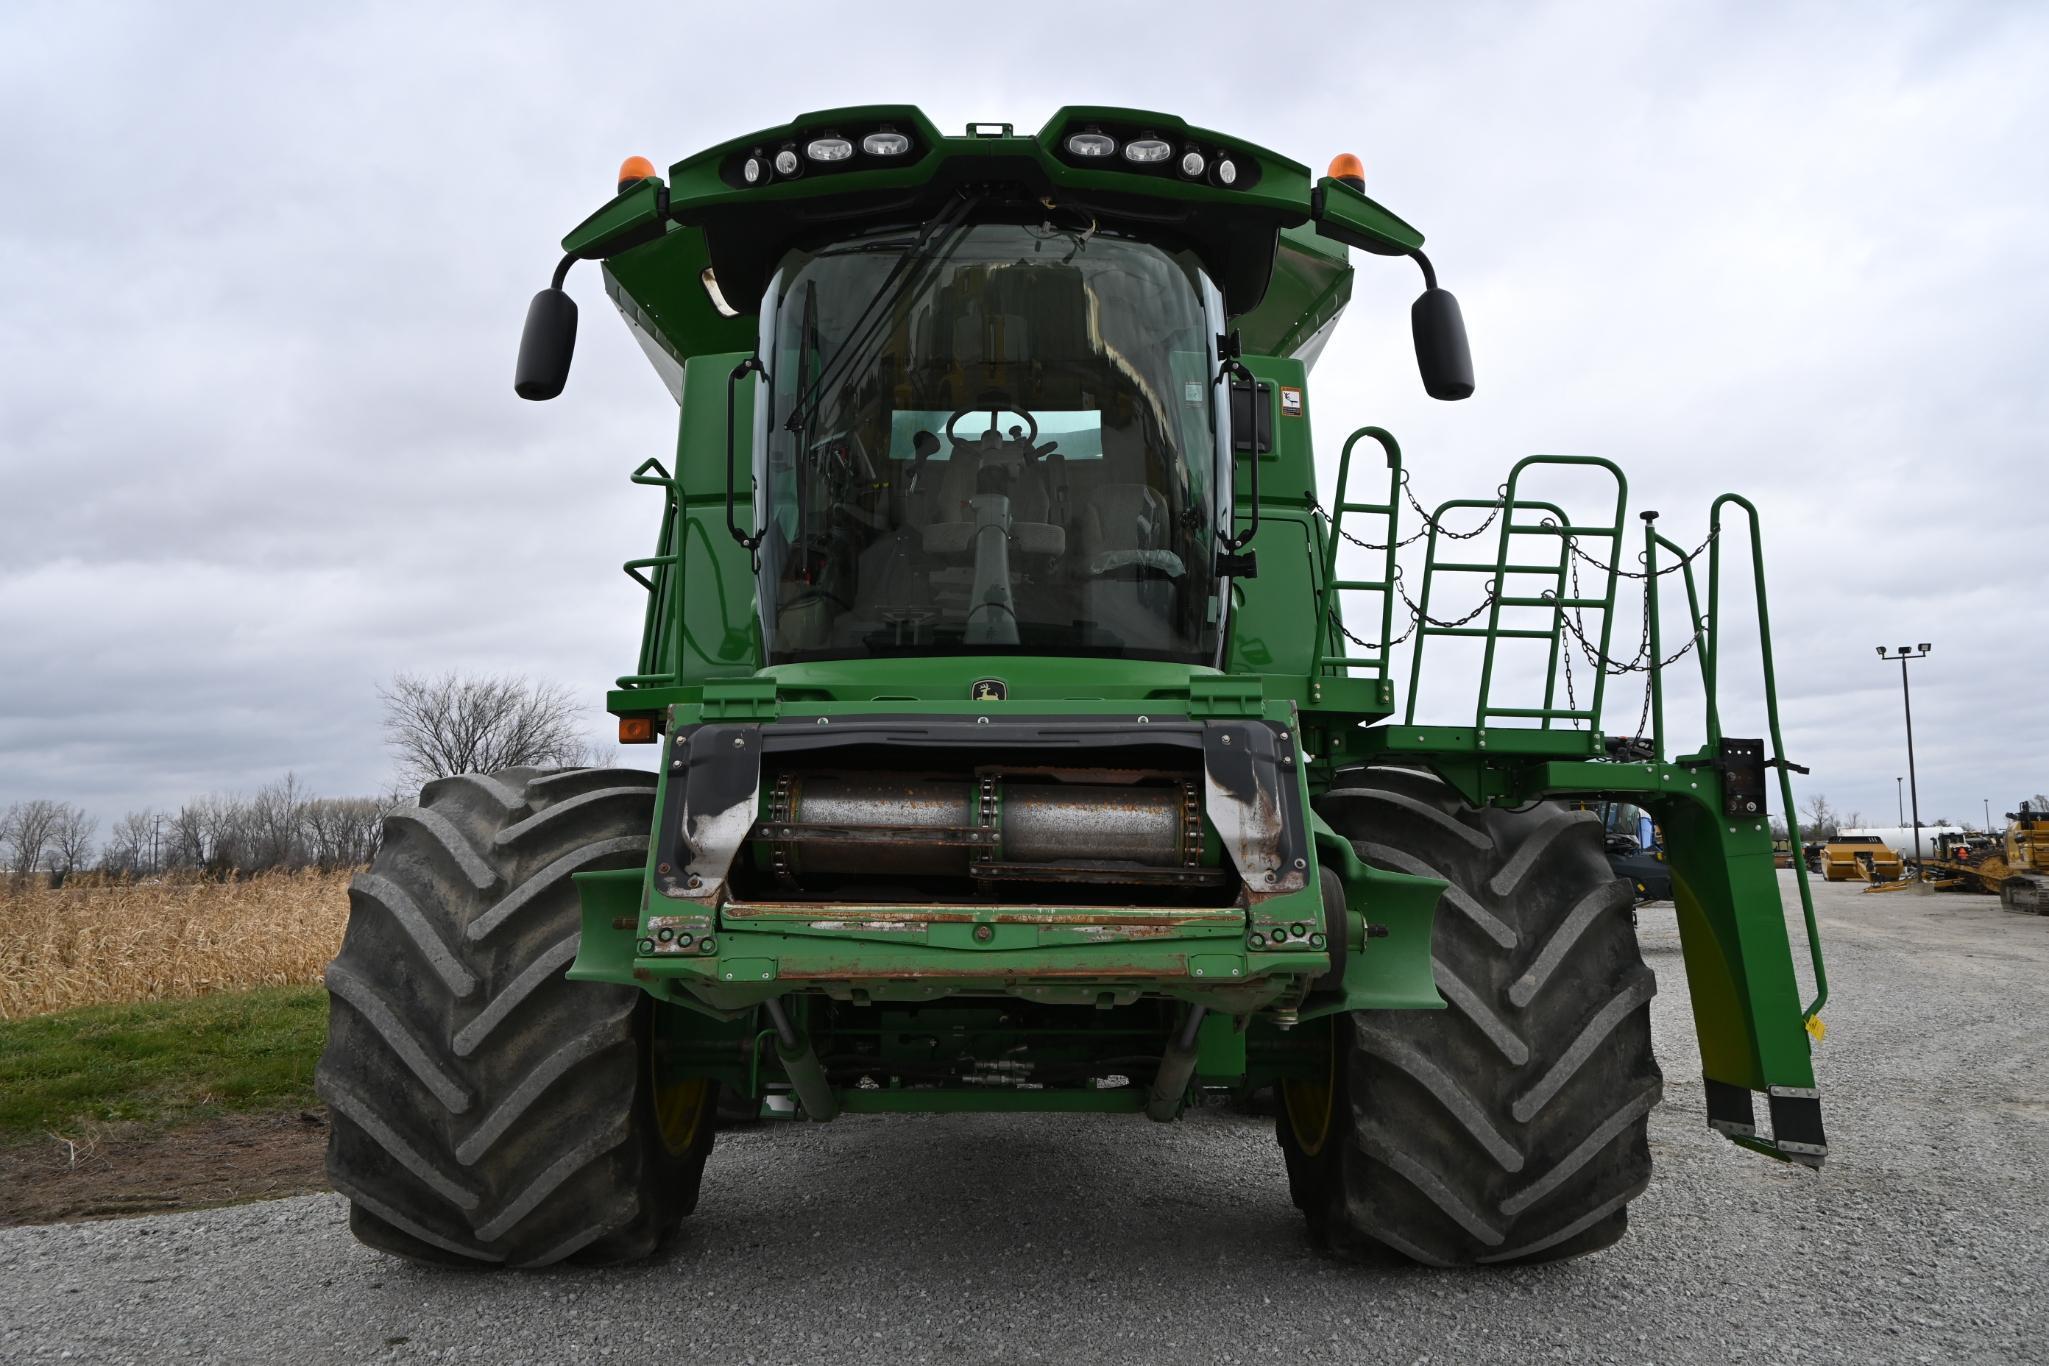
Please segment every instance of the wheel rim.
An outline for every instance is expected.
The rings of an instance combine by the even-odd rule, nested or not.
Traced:
[[[654,1081],[654,1109],[658,1132],[669,1154],[680,1156],[688,1152],[695,1143],[709,1107],[711,1083],[700,1077],[664,1082],[657,1077]]]
[[[1327,1049],[1327,1066],[1325,1080],[1318,1082],[1283,1078],[1280,1083],[1280,1097],[1298,1148],[1305,1156],[1316,1157],[1323,1148],[1330,1130],[1335,1088],[1335,1045],[1334,1038]]]

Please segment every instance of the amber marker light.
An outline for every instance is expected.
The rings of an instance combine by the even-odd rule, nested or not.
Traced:
[[[622,192],[639,181],[651,178],[655,175],[655,170],[650,160],[643,156],[634,155],[627,158],[621,163],[618,178],[618,190]]]
[[[652,743],[656,740],[654,718],[647,716],[621,716],[619,720],[619,742],[623,744]]]
[[[1363,193],[1364,185],[1363,165],[1356,155],[1349,153],[1342,153],[1331,159],[1327,176]]]

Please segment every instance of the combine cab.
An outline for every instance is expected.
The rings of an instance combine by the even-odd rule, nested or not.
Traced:
[[[1728,495],[1709,510],[1710,548],[1690,555],[1630,512],[1620,469],[1583,456],[1525,458],[1492,496],[1413,510],[1395,437],[1371,426],[1340,440],[1334,472],[1315,461],[1308,372],[1350,296],[1352,253],[1423,277],[1410,322],[1427,392],[1458,400],[1474,387],[1460,315],[1409,225],[1367,197],[1349,157],[1320,178],[1286,156],[1152,112],[1069,107],[1034,134],[988,124],[948,137],[911,107],[822,111],[655,169],[629,161],[613,198],[568,235],[554,285],[533,301],[515,387],[532,400],[562,391],[577,323],[565,277],[587,260],[680,407],[677,449],[632,471],[659,514],[652,551],[625,566],[646,594],[640,657],[608,697],[623,739],[650,744],[651,770],[516,771],[443,780],[393,819],[377,865],[355,885],[320,1084],[335,1116],[329,1169],[363,1241],[420,1260],[521,1265],[643,1257],[692,1210],[723,1105],[804,1116],[1053,1110],[1165,1123],[1206,1098],[1272,1085],[1289,1188],[1319,1243],[1445,1266],[1567,1257],[1613,1243],[1650,1175],[1645,1119],[1664,1089],[1648,1033],[1653,987],[1595,816],[1570,804],[1629,801],[1662,829],[1705,1071],[1707,1123],[1764,1156],[1818,1166],[1826,1150],[1809,1049],[1825,987],[1807,910],[1814,996],[1803,1006],[1766,813],[1774,792],[1792,814],[1765,654],[1770,741],[1722,736],[1715,703],[1724,555],[1747,566],[1764,609],[1754,510]],[[1699,749],[1667,747],[1661,671],[1690,649],[1710,699]],[[1642,559],[1650,601],[1634,659],[1610,653],[1620,566]],[[1446,671],[1477,698],[1448,711],[1418,704],[1425,648],[1478,653]],[[1604,680],[1626,670],[1648,683],[1634,735],[1603,730]],[[1687,589],[1681,649],[1667,657],[1658,589],[1676,571]],[[1598,491],[1591,514],[1569,515],[1554,489],[1575,480]],[[1421,578],[1403,581],[1395,547],[1422,539]],[[1408,640],[1406,705],[1389,665]],[[1482,606],[1454,616],[1459,585],[1482,591]]]

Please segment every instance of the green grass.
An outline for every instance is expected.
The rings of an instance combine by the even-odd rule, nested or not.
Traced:
[[[69,1135],[88,1124],[141,1123],[160,1128],[229,1111],[300,1109],[318,1104],[312,1089],[314,1066],[325,1039],[327,1007],[324,989],[311,986],[264,989],[187,999],[85,1008],[0,1023],[0,1143],[53,1132]]]

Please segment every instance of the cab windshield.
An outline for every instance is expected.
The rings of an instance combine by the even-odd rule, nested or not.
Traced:
[[[1215,662],[1221,614],[1215,570],[1218,529],[1225,524],[1214,339],[1223,324],[1219,295],[1189,257],[1106,232],[987,222],[865,236],[785,259],[763,311],[762,349],[772,400],[757,404],[763,622],[770,662],[896,654],[1062,654]]]

